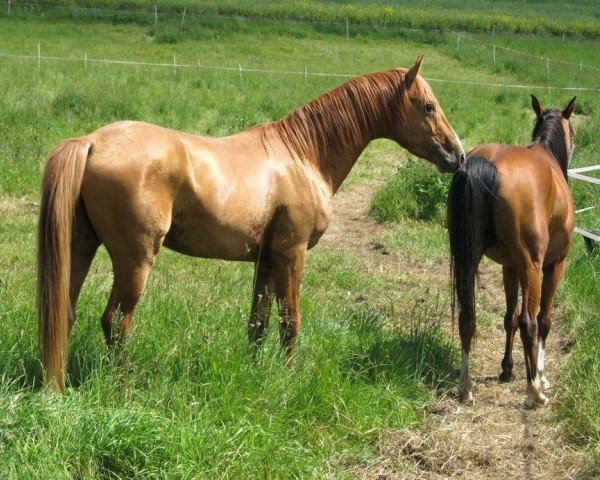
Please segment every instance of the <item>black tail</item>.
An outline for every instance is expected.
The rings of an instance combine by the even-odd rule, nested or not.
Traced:
[[[460,306],[459,325],[463,347],[468,351],[470,347],[470,341],[475,331],[475,277],[479,263],[486,249],[494,244],[495,238],[493,219],[493,208],[499,185],[497,170],[493,164],[480,156],[467,157],[465,168],[454,173],[450,187],[447,206],[449,235],[451,255],[452,288],[453,292],[452,309],[454,313],[456,298]],[[465,345],[465,334],[467,338]]]

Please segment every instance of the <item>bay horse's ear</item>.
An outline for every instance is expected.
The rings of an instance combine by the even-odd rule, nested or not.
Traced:
[[[532,107],[536,114],[538,118],[542,116],[543,112],[543,109],[540,104],[537,98],[532,94],[531,95],[532,103]]]
[[[408,91],[414,82],[414,81],[420,70],[423,60],[423,56],[419,56],[416,61],[414,65],[407,71],[404,77],[404,83]]]
[[[562,111],[562,117],[568,120],[572,114],[575,108],[576,104],[575,102],[577,97],[574,97],[569,103],[566,108]]]

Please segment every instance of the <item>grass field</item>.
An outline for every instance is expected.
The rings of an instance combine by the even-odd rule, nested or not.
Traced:
[[[125,347],[129,368],[118,368],[120,352],[106,354],[98,321],[111,285],[110,263],[104,250],[96,259],[80,300],[77,323],[70,344],[70,394],[60,398],[41,391],[34,306],[36,205],[41,174],[47,155],[59,141],[124,118],[145,120],[180,130],[222,136],[281,116],[340,83],[341,78],[232,72],[213,70],[82,63],[82,57],[172,63],[174,55],[179,63],[285,70],[353,74],[410,65],[419,54],[425,54],[424,71],[450,120],[468,148],[491,141],[527,144],[533,123],[528,90],[437,82],[432,79],[539,85],[534,92],[544,105],[563,106],[578,93],[575,166],[598,164],[600,98],[597,92],[546,90],[546,86],[596,86],[594,71],[556,64],[549,80],[544,66],[505,52],[492,65],[489,49],[464,39],[457,54],[455,36],[438,34],[390,35],[384,32],[355,35],[349,40],[335,32],[237,20],[207,20],[202,28],[85,20],[13,12],[11,19],[0,13],[0,54],[35,55],[39,43],[44,56],[67,57],[72,61],[21,59],[0,56],[0,244],[0,339],[0,477],[8,478],[347,478],[353,466],[377,463],[376,442],[382,432],[420,424],[424,404],[451,385],[457,358],[457,348],[439,327],[449,315],[447,280],[411,274],[400,289],[396,276],[368,274],[361,254],[318,246],[310,253],[301,292],[303,323],[296,367],[283,368],[274,330],[259,361],[252,361],[245,335],[253,273],[251,265],[193,259],[162,251],[152,272],[146,294],[136,312],[133,336]],[[598,257],[588,257],[577,237],[561,292],[575,344],[558,398],[561,426],[600,463],[600,428],[596,393],[600,390]],[[420,187],[420,196],[443,196],[445,178],[424,164],[417,168],[395,144],[380,140],[368,148],[343,189],[368,182],[398,181],[397,176],[430,178],[432,187]],[[383,240],[386,248],[412,257],[445,260],[447,253],[439,200],[432,202],[435,222],[410,219],[410,211],[395,218],[396,234]],[[495,35],[494,43],[600,68],[592,40]],[[598,191],[572,181],[578,207],[599,203]],[[580,3],[569,22],[593,17],[594,3]],[[314,15],[340,7],[330,2],[306,3]],[[600,214],[581,216],[581,224],[590,228],[600,225]],[[408,200],[415,195],[406,181],[399,190]],[[263,8],[289,4],[265,1]],[[387,211],[403,212],[402,207],[387,205]],[[499,9],[512,7],[512,2],[498,2]],[[475,15],[467,4],[462,14]],[[364,12],[375,7],[364,1]]]

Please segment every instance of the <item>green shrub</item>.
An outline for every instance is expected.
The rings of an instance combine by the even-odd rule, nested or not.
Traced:
[[[431,166],[421,160],[410,159],[406,164],[399,168],[396,176],[383,185],[375,194],[371,203],[370,214],[373,219],[380,223],[400,220],[406,218],[428,221],[443,224],[445,217],[445,202],[448,192],[450,177],[441,175]]]

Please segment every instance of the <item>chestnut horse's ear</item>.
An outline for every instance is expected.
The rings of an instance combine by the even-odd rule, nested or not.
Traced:
[[[531,95],[532,103],[532,107],[536,114],[538,118],[542,116],[543,112],[543,109],[540,104],[537,98],[532,94]]]
[[[404,83],[407,90],[411,87],[415,79],[418,74],[422,64],[423,60],[423,56],[419,56],[416,61],[414,65],[407,71],[404,77]]]
[[[562,117],[568,120],[572,114],[575,108],[576,104],[575,102],[577,97],[574,97],[569,103],[566,108],[562,111]]]

